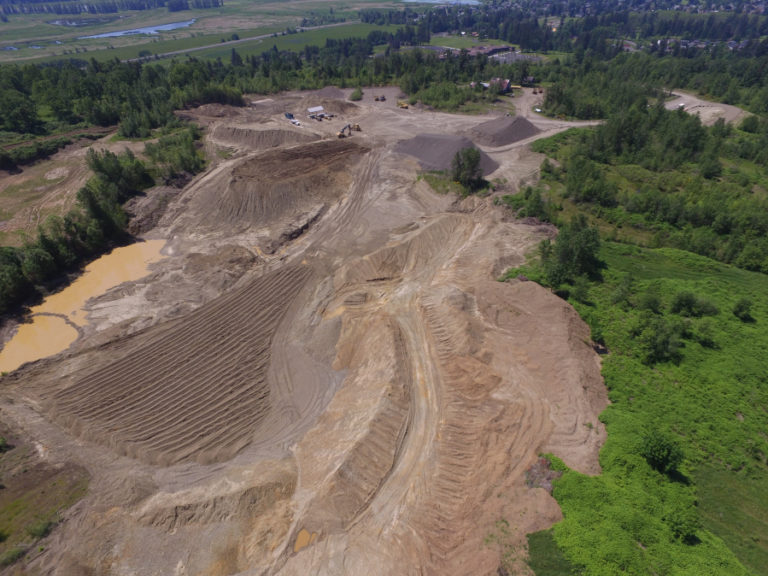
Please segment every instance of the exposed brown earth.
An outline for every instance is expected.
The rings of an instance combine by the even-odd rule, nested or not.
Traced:
[[[665,101],[665,107],[670,110],[683,109],[688,113],[698,115],[705,126],[713,126],[720,118],[728,123],[734,123],[738,122],[748,115],[744,110],[731,105],[704,100],[691,93],[680,91],[675,91],[672,95],[672,99]]]
[[[206,127],[208,149],[228,150],[155,217],[158,202],[135,206],[136,218],[155,226],[147,236],[167,239],[166,256],[145,279],[113,290],[91,302],[90,323],[77,343],[60,356],[28,365],[1,380],[0,408],[8,425],[47,447],[50,462],[84,467],[92,477],[88,495],[70,511],[26,569],[39,574],[497,574],[501,551],[483,542],[498,520],[509,520],[511,545],[524,547],[526,533],[549,526],[561,516],[547,489],[525,479],[541,452],[552,452],[583,473],[598,473],[597,451],[605,435],[597,417],[608,402],[587,328],[568,304],[532,282],[498,283],[497,277],[555,229],[515,221],[489,198],[440,197],[417,178],[419,150],[404,152],[401,143],[438,135],[437,142],[494,137],[495,119],[396,108],[397,89],[366,89],[366,97],[386,93],[387,102],[347,103],[348,91],[326,90],[317,95],[295,93],[259,99],[248,109],[209,106],[185,113]],[[530,138],[481,149],[498,168],[486,175],[505,177],[509,193],[534,176],[541,158],[525,147]],[[329,122],[308,120],[305,109],[317,102],[338,116]],[[567,123],[528,117],[542,136],[568,127]],[[362,131],[340,140],[336,132],[347,123],[359,123]],[[294,112],[303,126],[290,125],[283,113]]]

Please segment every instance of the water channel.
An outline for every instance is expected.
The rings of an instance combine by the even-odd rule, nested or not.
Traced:
[[[152,35],[164,31],[170,31],[182,28],[188,27],[195,23],[195,19],[185,21],[177,22],[167,24],[157,25],[125,30],[104,33],[86,36],[81,36],[77,39],[93,39],[119,37],[131,35],[148,34]]]
[[[16,333],[0,352],[0,372],[10,372],[25,363],[56,354],[68,348],[79,336],[78,328],[88,325],[84,306],[89,299],[101,295],[110,289],[125,282],[137,280],[147,275],[149,265],[162,259],[161,251],[165,240],[150,240],[118,248],[87,265],[83,273],[70,285],[61,291],[50,296],[41,304],[31,309],[31,322],[20,325]]]

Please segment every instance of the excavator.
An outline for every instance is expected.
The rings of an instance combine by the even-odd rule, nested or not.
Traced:
[[[348,124],[342,128],[337,134],[338,138],[344,138],[351,135],[353,131],[361,131],[359,124]],[[346,130],[346,135],[345,133]]]

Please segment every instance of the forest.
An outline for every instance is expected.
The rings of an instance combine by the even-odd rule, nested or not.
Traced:
[[[47,14],[68,15],[91,14],[116,14],[127,10],[138,11],[151,10],[164,7],[170,12],[188,10],[192,8],[198,9],[215,8],[223,5],[223,0],[98,0],[87,2],[82,2],[78,0],[67,0],[55,2],[48,0],[0,0],[0,13],[4,15],[21,14]]]

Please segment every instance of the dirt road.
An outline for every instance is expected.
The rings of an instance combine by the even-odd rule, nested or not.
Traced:
[[[731,105],[704,100],[690,93],[681,91],[676,91],[672,93],[673,98],[665,102],[665,107],[669,110],[675,110],[681,108],[691,114],[696,114],[700,116],[702,123],[707,126],[713,125],[720,117],[728,123],[737,123],[747,115],[742,109]]]
[[[588,329],[566,303],[532,282],[497,283],[503,269],[519,262],[553,228],[517,222],[490,198],[458,198],[435,194],[419,176],[420,150],[400,146],[417,137],[444,150],[495,125],[491,117],[451,115],[396,106],[397,89],[371,89],[359,105],[345,101],[348,91],[284,94],[239,110],[210,104],[189,113],[206,129],[208,149],[228,151],[167,206],[148,236],[167,239],[167,256],[145,280],[119,287],[91,303],[90,323],[80,340],[61,356],[29,365],[1,380],[2,420],[45,445],[52,461],[85,467],[92,477],[90,492],[66,517],[28,567],[42,574],[377,574],[497,574],[503,551],[485,540],[501,519],[511,522],[507,544],[524,553],[526,533],[549,526],[560,511],[545,488],[526,486],[525,472],[543,451],[553,452],[582,473],[598,473],[597,452],[605,433],[597,418],[607,402]],[[497,168],[490,175],[512,192],[535,177],[541,159],[526,144],[570,125],[527,114],[528,123],[509,123],[524,139],[491,137],[512,144],[481,148]],[[306,118],[306,107],[322,104],[336,118],[320,122]],[[347,123],[360,123],[362,131],[340,140],[335,134]],[[294,113],[303,126],[290,125],[283,113]]]

